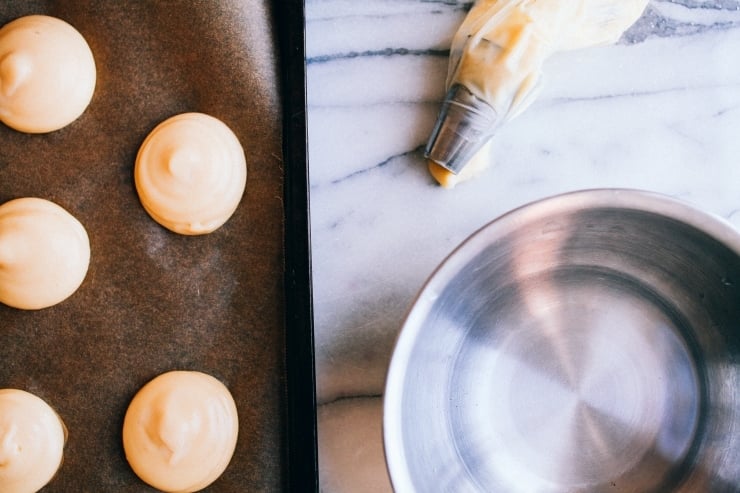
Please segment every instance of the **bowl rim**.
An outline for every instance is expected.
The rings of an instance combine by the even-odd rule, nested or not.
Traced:
[[[504,236],[532,218],[560,215],[578,210],[602,208],[620,209],[651,213],[685,224],[711,237],[727,247],[740,258],[740,230],[723,217],[707,211],[686,200],[652,191],[624,188],[592,188],[557,194],[528,202],[500,215],[477,229],[452,250],[430,274],[412,301],[395,340],[385,379],[382,408],[382,440],[386,465],[394,491],[414,491],[414,483],[409,470],[402,438],[402,402],[404,382],[409,358],[422,326],[422,320],[433,304],[440,290],[462,267],[489,245],[492,238]]]

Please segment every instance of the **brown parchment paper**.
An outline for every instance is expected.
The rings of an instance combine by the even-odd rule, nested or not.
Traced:
[[[121,426],[128,403],[140,386],[160,373],[175,369],[202,370],[220,379],[230,388],[239,409],[240,433],[235,456],[224,474],[208,492],[280,491],[283,471],[284,383],[283,340],[283,222],[280,112],[275,43],[269,3],[255,0],[171,1],[0,1],[0,24],[34,12],[60,17],[79,29],[91,47],[97,64],[97,85],[91,105],[77,121],[62,130],[44,135],[26,135],[0,125],[0,204],[17,197],[35,196],[52,200],[68,210],[85,225],[91,241],[91,267],[80,289],[64,303],[39,311],[22,311],[0,305],[0,387],[22,388],[41,396],[57,410],[70,430],[64,462],[57,476],[43,492],[79,492],[154,491],[139,480],[127,465],[121,443]],[[165,118],[184,111],[201,111],[221,119],[237,134],[244,148],[248,165],[246,194],[232,219],[211,235],[190,238],[169,232],[151,220],[140,205],[132,182],[135,153],[148,132]]]

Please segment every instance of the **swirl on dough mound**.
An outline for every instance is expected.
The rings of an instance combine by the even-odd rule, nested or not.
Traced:
[[[66,440],[66,429],[57,413],[41,398],[26,391],[15,389],[0,389],[0,490],[4,493],[34,493],[51,481],[62,463],[64,445]]]
[[[16,19],[0,28],[0,121],[17,130],[28,133],[44,133],[58,130],[76,120],[85,110],[91,101],[96,83],[96,68],[94,58],[89,46],[83,37],[73,26],[58,18],[41,15],[31,15]]]
[[[237,208],[245,189],[247,172],[245,156],[239,140],[226,124],[214,117],[201,113],[183,113],[167,119],[154,128],[146,138],[140,148],[136,159],[134,175],[137,192],[144,208],[154,220],[169,230],[186,235],[196,235],[210,233],[225,223]]]
[[[23,309],[37,309],[46,308],[61,302],[73,294],[83,282],[89,266],[90,256],[90,244],[86,230],[78,220],[59,205],[44,199],[29,197],[9,201],[0,206],[0,302],[13,307]]]
[[[158,376],[142,387],[132,400],[126,413],[123,426],[123,444],[126,458],[134,472],[146,483],[164,492],[189,493],[203,489],[219,478],[228,465],[235,450],[238,432],[238,419],[236,405],[226,386],[212,376],[196,371],[171,371]]]

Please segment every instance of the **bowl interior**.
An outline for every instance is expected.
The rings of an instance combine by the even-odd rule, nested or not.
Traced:
[[[657,195],[626,191],[592,191],[567,195],[532,204],[500,218],[473,235],[440,267],[422,291],[400,334],[388,374],[384,416],[385,452],[393,484],[398,491],[442,491],[565,492],[736,491],[740,483],[739,440],[740,254],[738,235],[729,225],[679,202]]]

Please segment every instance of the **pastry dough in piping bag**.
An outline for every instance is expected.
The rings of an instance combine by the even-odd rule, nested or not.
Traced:
[[[447,173],[458,174],[495,132],[498,126],[515,117],[527,108],[535,99],[539,88],[543,63],[555,52],[579,49],[616,42],[626,29],[638,19],[647,5],[647,0],[479,0],[473,6],[453,39],[446,85],[448,91],[437,121],[425,151],[436,178],[443,184]]]

